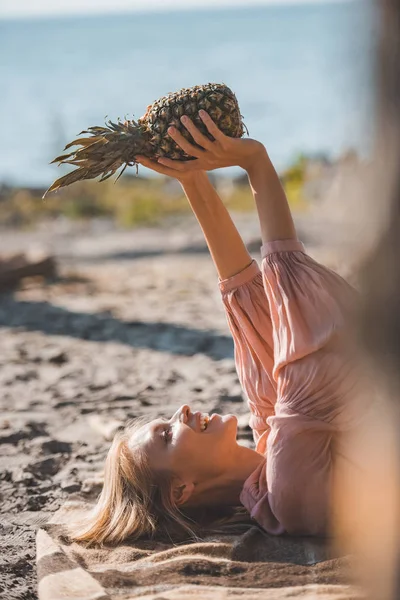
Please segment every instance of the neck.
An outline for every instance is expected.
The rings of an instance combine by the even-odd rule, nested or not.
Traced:
[[[196,484],[196,490],[192,498],[188,504],[192,506],[222,505],[231,506],[235,506],[240,503],[239,499],[245,481],[258,466],[265,461],[265,457],[253,450],[243,446],[237,445],[236,450],[232,454],[230,463],[222,473],[213,478]]]

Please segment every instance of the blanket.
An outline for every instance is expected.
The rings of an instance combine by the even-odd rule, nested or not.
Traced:
[[[270,600],[290,598],[329,600],[356,600],[364,596],[355,585],[350,585],[351,557],[338,557],[326,541],[320,539],[270,536],[256,526],[250,527],[242,534],[220,533],[206,537],[200,542],[175,545],[147,540],[125,543],[116,547],[88,548],[75,543],[70,543],[65,535],[65,524],[77,519],[91,506],[78,498],[67,502],[37,534],[37,560],[39,600],[185,600],[218,600],[222,599],[253,600]]]

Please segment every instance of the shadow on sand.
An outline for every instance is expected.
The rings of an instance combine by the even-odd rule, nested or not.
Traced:
[[[110,252],[98,252],[94,255],[79,256],[86,263],[96,264],[97,263],[103,263],[106,261],[125,261],[168,256],[209,254],[209,250],[204,242],[200,242],[187,245],[183,247],[170,249],[166,248],[133,249]],[[259,252],[261,245],[261,240],[257,238],[248,242],[247,247],[248,251],[252,253]],[[63,259],[70,259],[75,256],[64,252],[61,255]]]
[[[39,331],[49,335],[62,335],[84,340],[100,342],[116,342],[135,348],[145,348],[177,355],[192,356],[196,354],[203,354],[215,360],[221,360],[227,358],[233,358],[233,342],[230,336],[223,335],[211,330],[203,330],[170,323],[134,321],[122,321],[106,313],[95,314],[70,311],[64,308],[55,306],[47,302],[38,302],[18,301],[10,294],[0,296],[0,327],[19,328],[29,331]]]

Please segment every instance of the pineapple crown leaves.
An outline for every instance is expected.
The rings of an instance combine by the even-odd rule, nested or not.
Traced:
[[[73,165],[79,168],[56,180],[45,193],[43,199],[48,193],[81,180],[96,178],[100,176],[100,181],[104,181],[110,177],[122,166],[123,167],[116,180],[121,176],[127,167],[136,165],[135,155],[140,154],[140,149],[143,145],[143,131],[135,119],[123,121],[119,120],[115,123],[110,120],[106,122],[104,126],[94,126],[80,132],[77,136],[86,135],[90,137],[79,137],[66,145],[64,151],[76,146],[81,146],[73,151],[56,157],[50,164],[58,163],[58,166],[65,164]]]

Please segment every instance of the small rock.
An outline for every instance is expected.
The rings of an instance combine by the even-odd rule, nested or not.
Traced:
[[[62,365],[68,362],[70,360],[69,359],[66,353],[61,351],[62,352],[56,352],[50,356],[49,355],[48,361],[52,364],[58,365]]]
[[[64,491],[68,493],[74,493],[80,491],[82,485],[78,482],[67,480],[66,480],[62,482],[60,488]]]
[[[28,500],[27,506],[27,510],[36,511],[40,511],[44,507],[48,500],[48,497],[43,495],[37,495],[35,496],[31,496]]]
[[[41,447],[44,454],[70,453],[71,453],[72,449],[72,444],[67,442],[60,441],[58,440],[52,439],[44,442]]]
[[[4,481],[11,482],[12,480],[12,475],[11,471],[6,470],[2,470],[4,471],[0,472],[0,481]]]
[[[61,469],[60,461],[54,458],[48,458],[41,461],[36,462],[28,466],[25,470],[29,471],[40,478],[42,476],[53,476]]]

